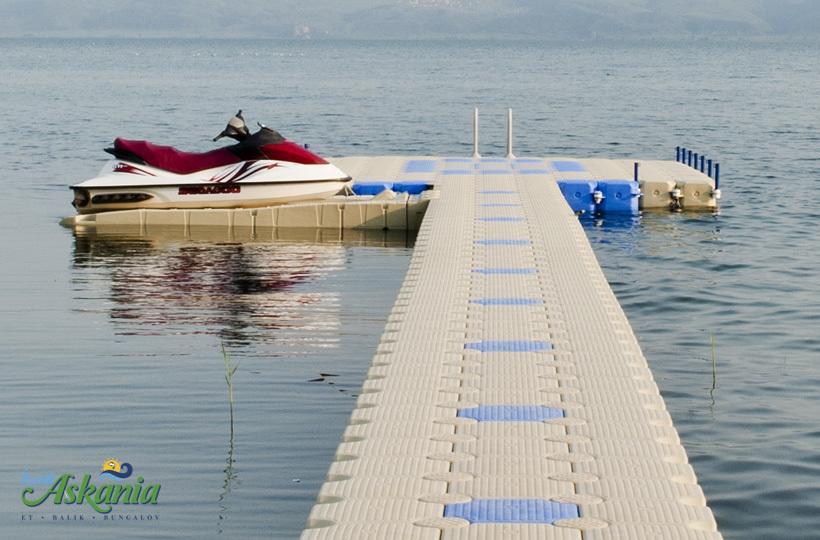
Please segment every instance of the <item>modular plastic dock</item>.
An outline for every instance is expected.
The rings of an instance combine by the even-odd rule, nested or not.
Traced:
[[[70,216],[60,221],[64,226],[84,229],[111,230],[122,228],[151,232],[172,228],[187,230],[202,228],[219,228],[257,233],[271,229],[307,228],[311,229],[418,230],[429,200],[438,196],[435,186],[450,177],[476,174],[492,176],[515,170],[516,174],[548,177],[555,182],[574,213],[591,215],[636,215],[643,210],[715,210],[720,193],[711,177],[681,162],[554,158],[549,159],[451,158],[444,160],[442,167],[431,171],[433,160],[386,157],[342,158],[331,160],[355,177],[353,191],[365,196],[338,196],[323,200],[301,202],[261,208],[140,209]],[[495,168],[481,166],[496,163]]]
[[[314,201],[259,208],[145,209],[124,210],[71,216],[62,220],[61,224],[67,227],[101,230],[136,229],[145,233],[162,231],[175,228],[188,231],[202,228],[249,232],[253,236],[279,229],[347,229],[370,230],[418,230],[429,199],[437,195],[432,190],[420,195],[409,195],[405,193],[392,193],[386,198],[341,196],[319,201]]]
[[[620,177],[633,163],[598,160],[473,158],[347,158],[336,162],[355,178],[396,181],[425,180],[436,185],[441,197],[431,200],[419,232],[412,260],[351,419],[301,538],[306,539],[637,539],[641,538],[712,539],[722,538],[639,346],[578,221],[558,187],[561,178],[600,179]],[[652,165],[659,186],[686,180],[683,164],[660,161]],[[704,180],[692,173],[693,184]]]

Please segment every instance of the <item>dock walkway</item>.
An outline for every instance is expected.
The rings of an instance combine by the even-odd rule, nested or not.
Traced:
[[[346,158],[337,162],[354,178],[430,180],[441,194],[431,201],[419,232],[413,257],[353,414],[302,536],[306,539],[636,539],[640,538],[713,539],[722,538],[632,330],[600,267],[583,230],[558,189],[559,172],[550,159]],[[600,159],[600,177],[611,176]],[[674,172],[676,163],[655,167]]]

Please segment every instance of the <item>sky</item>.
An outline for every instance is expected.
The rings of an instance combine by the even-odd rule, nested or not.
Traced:
[[[0,36],[131,37],[205,37],[375,39],[481,38],[588,39],[600,37],[820,35],[820,0],[304,0],[0,0]]]

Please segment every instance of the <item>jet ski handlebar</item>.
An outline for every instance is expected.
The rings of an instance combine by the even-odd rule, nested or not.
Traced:
[[[250,134],[249,130],[242,115],[242,110],[239,110],[235,116],[230,119],[225,129],[212,140],[216,141],[224,137],[229,137],[241,142],[248,138]]]

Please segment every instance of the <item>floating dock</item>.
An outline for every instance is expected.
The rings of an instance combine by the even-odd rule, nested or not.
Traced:
[[[84,230],[135,229],[143,233],[178,227],[185,231],[202,228],[220,228],[250,233],[251,237],[271,229],[293,229],[418,230],[430,200],[438,196],[437,186],[448,178],[479,175],[490,178],[508,175],[531,176],[556,183],[570,209],[577,215],[637,215],[642,211],[660,210],[687,211],[716,210],[721,194],[719,187],[719,164],[689,149],[676,147],[676,161],[551,158],[515,158],[512,149],[512,109],[508,110],[506,158],[481,158],[478,151],[478,109],[474,113],[473,134],[474,154],[472,158],[406,158],[396,157],[342,158],[330,160],[356,180],[348,186],[353,192],[327,199],[256,208],[149,209],[124,210],[71,216],[61,220],[62,225]]]
[[[631,180],[634,161],[515,158],[504,158],[341,158],[335,162],[355,178],[376,181],[427,181],[440,195],[431,199],[417,237],[413,257],[349,423],[301,538],[306,539],[544,539],[579,540],[657,538],[706,540],[722,538],[636,338],[595,257],[561,181],[576,180],[598,187],[604,180]],[[664,207],[674,190],[691,186],[691,198],[712,207],[714,185],[707,176],[680,162],[639,162],[644,180],[644,203],[649,191]],[[623,199],[631,189],[597,195]]]
[[[309,201],[261,208],[139,209],[77,215],[62,219],[63,226],[85,229],[108,229],[127,228],[151,232],[174,228],[184,229],[217,228],[250,232],[252,236],[269,229],[418,230],[430,200],[438,197],[437,186],[459,177],[477,175],[488,178],[514,172],[520,176],[531,176],[555,183],[573,212],[579,215],[637,215],[640,211],[661,210],[715,210],[720,193],[711,177],[679,162],[651,160],[638,161],[598,159],[548,158],[500,159],[445,158],[441,167],[429,170],[437,158],[372,157],[368,158],[334,158],[333,163],[354,176],[358,183],[353,186],[376,195],[356,196],[338,196],[319,201]],[[430,189],[418,193],[394,192],[391,188],[399,185],[425,186]]]
[[[271,230],[284,229],[303,229],[405,230],[414,231],[418,229],[430,199],[438,195],[433,189],[419,195],[389,192],[376,197],[339,196],[324,200],[257,208],[149,209],[124,210],[71,216],[61,221],[64,226],[87,230],[91,229],[99,231],[132,230],[141,231],[145,234],[157,233],[171,229],[190,231],[201,229],[221,229],[254,236],[270,234]]]

